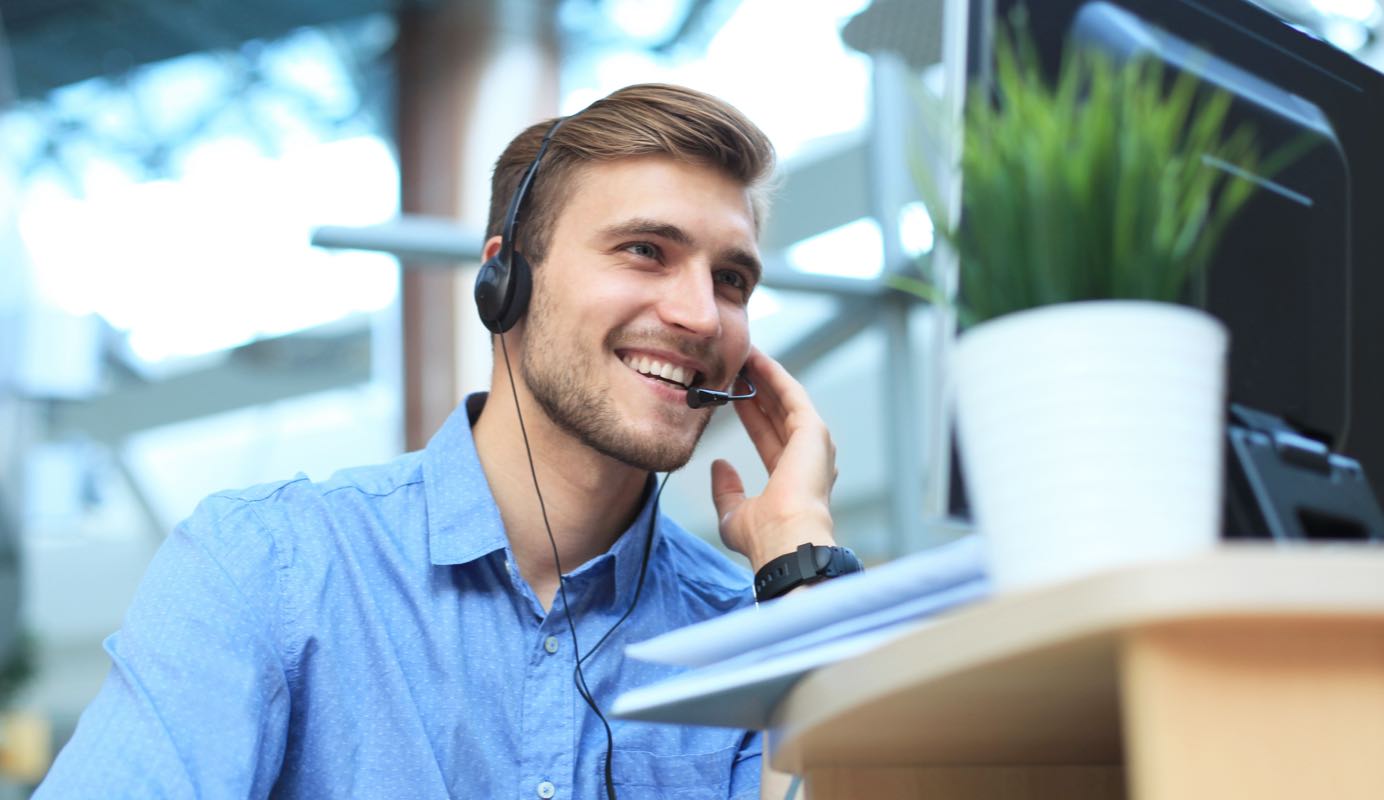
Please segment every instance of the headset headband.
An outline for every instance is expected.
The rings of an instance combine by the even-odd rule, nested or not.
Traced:
[[[520,208],[554,134],[567,118],[559,117],[547,131],[533,160],[520,182],[511,200],[506,216],[502,234],[502,242],[500,260],[507,266],[511,265],[514,248],[514,233]]]

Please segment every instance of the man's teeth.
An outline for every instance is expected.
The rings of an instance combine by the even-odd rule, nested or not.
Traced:
[[[662,378],[680,384],[685,387],[689,386],[695,376],[695,372],[682,367],[662,362],[643,356],[627,356],[622,361],[629,367],[643,374]]]

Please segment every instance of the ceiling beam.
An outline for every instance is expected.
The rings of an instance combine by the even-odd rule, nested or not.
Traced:
[[[220,363],[153,382],[130,382],[92,400],[49,402],[49,432],[55,438],[74,432],[116,447],[132,434],[157,427],[188,421],[252,406],[370,382],[371,378],[371,332],[367,324],[358,328],[326,334],[313,330],[257,341],[231,350]]]

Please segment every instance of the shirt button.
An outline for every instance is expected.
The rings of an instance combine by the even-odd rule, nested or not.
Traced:
[[[544,641],[543,645],[546,652],[550,654],[556,654],[559,648],[559,640],[554,636],[549,636]],[[540,785],[540,792],[542,786],[546,785],[551,788],[551,784],[545,783]],[[550,795],[539,795],[545,797],[550,797],[553,795],[549,794]]]
[[[537,796],[545,800],[549,800],[555,796],[556,792],[556,788],[553,783],[546,781],[541,781],[536,788]]]

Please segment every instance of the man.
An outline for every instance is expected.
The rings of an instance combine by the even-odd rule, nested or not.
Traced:
[[[771,475],[763,494],[749,498],[730,464],[713,465],[713,493],[723,541],[758,570],[804,543],[832,544],[828,497],[834,478],[834,446],[799,384],[749,343],[746,306],[760,272],[755,239],[763,218],[762,183],[772,171],[772,148],[761,132],[725,103],[689,90],[651,84],[623,89],[557,126],[540,123],[517,136],[497,162],[485,258],[506,262],[505,229],[532,268],[532,302],[497,342],[491,394],[468,397],[423,451],[377,467],[346,470],[320,485],[304,478],[211,497],[168,540],[154,560],[121,631],[107,641],[113,671],[36,796],[385,797],[759,797],[762,754],[758,733],[609,721],[601,713],[622,690],[671,675],[670,669],[625,661],[623,646],[752,602],[749,574],[660,515],[651,474],[685,465],[712,412],[688,407],[687,386],[730,389],[742,367],[759,394],[735,408]],[[764,797],[782,797],[784,782],[779,775],[763,784]],[[518,187],[535,161],[540,165],[527,196]]]

